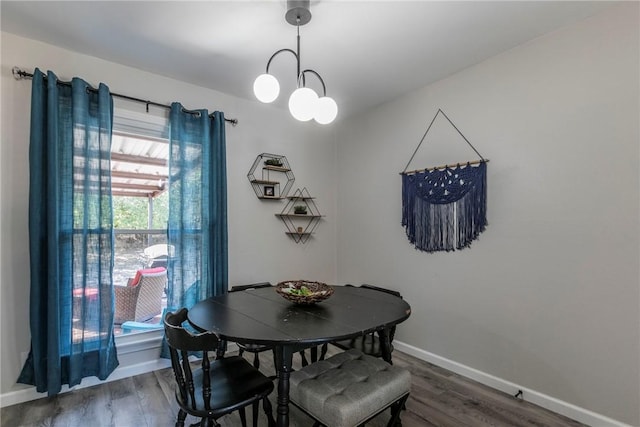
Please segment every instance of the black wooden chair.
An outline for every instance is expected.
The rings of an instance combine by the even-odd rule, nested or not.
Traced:
[[[349,339],[333,342],[331,344],[344,350],[353,349],[359,350],[363,353],[376,357],[382,357],[382,349],[379,337],[376,330],[375,332]],[[393,290],[376,286],[364,284],[361,287],[393,295],[399,298],[402,298],[400,292]],[[389,338],[391,345],[391,353],[393,350],[393,344],[392,344],[395,334],[396,328],[394,325],[389,331]]]
[[[238,356],[220,358],[213,361],[209,361],[209,353],[219,351],[219,338],[212,332],[193,334],[182,326],[187,319],[188,309],[184,308],[174,313],[168,312],[164,319],[165,336],[169,347],[172,366],[177,384],[176,399],[180,408],[175,425],[177,427],[183,427],[187,414],[203,419],[199,424],[204,427],[220,427],[216,420],[223,416],[238,410],[243,427],[246,427],[245,407],[262,400],[269,427],[276,426],[268,396],[274,389],[273,382],[261,373],[243,358]],[[193,370],[189,359],[189,352],[202,352],[201,368]]]
[[[328,349],[328,345],[329,344],[325,343],[320,346],[316,346],[309,348],[310,352],[310,363],[309,360],[306,356],[306,350],[302,350],[299,352],[301,359],[301,363],[302,367],[306,367],[311,363],[314,363],[320,360],[324,360]],[[320,354],[318,354],[318,349],[320,349]]]

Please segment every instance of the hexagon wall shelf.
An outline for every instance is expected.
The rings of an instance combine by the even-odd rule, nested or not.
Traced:
[[[266,153],[261,153],[255,160],[247,176],[256,194],[259,199],[274,200],[280,200],[286,198],[293,185],[295,178],[286,157],[281,155]],[[259,167],[261,174],[259,178],[255,175]]]

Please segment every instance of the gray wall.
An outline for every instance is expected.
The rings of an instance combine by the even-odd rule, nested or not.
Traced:
[[[340,282],[381,284],[400,290],[413,307],[412,317],[398,329],[397,339],[427,352],[633,425],[639,425],[640,378],[639,245],[639,59],[638,2],[620,6],[580,23],[532,41],[344,123],[338,133],[338,278]],[[437,109],[441,107],[479,151],[492,161],[488,164],[488,228],[470,248],[453,253],[422,254],[410,245],[401,226],[401,181],[399,176]],[[472,150],[439,118],[409,169],[477,159]]]

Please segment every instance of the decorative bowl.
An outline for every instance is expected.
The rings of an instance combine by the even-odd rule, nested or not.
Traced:
[[[275,288],[276,292],[284,298],[294,303],[299,304],[306,305],[318,303],[328,298],[334,293],[334,289],[330,286],[324,283],[304,280],[292,280],[278,283]]]

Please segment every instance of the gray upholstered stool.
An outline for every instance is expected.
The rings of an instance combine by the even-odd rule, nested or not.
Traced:
[[[401,410],[410,392],[411,377],[408,371],[391,365],[381,359],[366,355],[358,350],[352,349],[309,365],[290,375],[290,398],[291,402],[317,420],[321,424],[331,427],[353,427],[361,425],[390,406],[392,416],[387,426],[393,426],[398,421]]]

